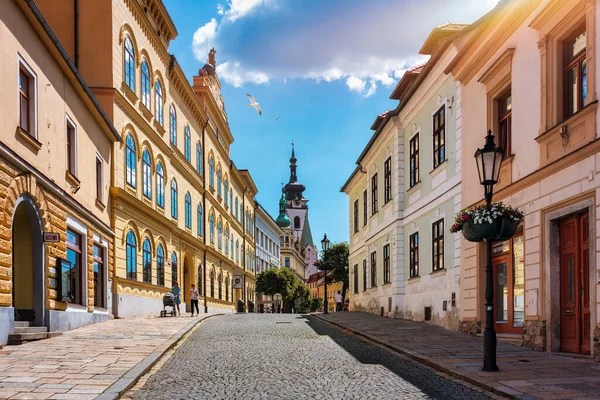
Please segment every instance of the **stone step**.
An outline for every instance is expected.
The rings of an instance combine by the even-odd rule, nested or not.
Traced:
[[[31,326],[31,321],[14,321],[14,326],[17,327],[27,327]]]
[[[524,342],[524,338],[523,335],[519,334],[497,334],[497,339],[506,343],[508,343],[517,346],[523,346]]]
[[[19,345],[27,342],[41,340],[61,335],[61,332],[45,332],[41,333],[13,333],[9,334],[8,339],[8,345]]]
[[[15,327],[11,333],[43,333],[48,332],[49,329],[46,327],[35,327],[30,326],[26,327]]]

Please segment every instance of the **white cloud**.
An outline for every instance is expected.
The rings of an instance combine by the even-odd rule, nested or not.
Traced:
[[[215,18],[212,18],[211,21],[196,30],[193,36],[192,46],[195,56],[199,60],[205,59],[206,53],[204,44],[208,44],[208,42],[214,40],[217,33],[218,24]]]
[[[365,97],[369,97],[376,93],[377,87],[376,81],[373,79],[371,80],[370,81],[370,86],[366,93],[364,95]]]
[[[229,0],[229,5],[230,9],[225,12],[225,17],[228,21],[233,22],[240,18],[244,17],[252,12],[257,8],[265,4],[267,0]]]
[[[224,8],[222,4],[218,4],[217,7],[217,14],[220,15],[224,15]]]
[[[217,73],[221,79],[235,87],[240,87],[245,83],[264,84],[268,84],[270,80],[268,75],[259,71],[252,71],[245,68],[238,62],[227,61],[217,65]]]
[[[346,83],[350,91],[355,91],[359,93],[363,93],[365,86],[365,81],[359,78],[352,76],[351,76],[347,78]]]

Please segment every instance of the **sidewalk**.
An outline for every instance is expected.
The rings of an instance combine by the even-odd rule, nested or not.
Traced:
[[[529,350],[498,341],[497,361],[500,371],[493,373],[481,371],[483,356],[483,338],[470,336],[433,325],[403,320],[385,318],[367,313],[355,312],[339,312],[326,315],[314,314],[317,318],[322,319],[394,350],[443,372],[504,396],[519,399],[600,399],[600,363],[596,363],[590,358],[576,358]]]
[[[187,332],[203,319],[219,314],[203,314],[198,318],[187,315],[174,318],[160,318],[154,315],[123,319],[115,319],[66,332],[60,336],[17,346],[7,346],[0,350],[0,399],[117,399],[125,391],[171,347]]]

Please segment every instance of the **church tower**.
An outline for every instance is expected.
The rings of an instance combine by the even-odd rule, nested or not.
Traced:
[[[290,176],[289,181],[282,190],[285,196],[287,203],[287,212],[291,223],[291,227],[297,240],[300,240],[304,247],[310,245],[314,246],[308,218],[308,200],[304,198],[303,193],[306,187],[298,181],[296,159],[294,145],[292,141],[292,151],[290,161]]]

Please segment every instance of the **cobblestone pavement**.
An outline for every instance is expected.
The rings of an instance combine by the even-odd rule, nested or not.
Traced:
[[[162,367],[133,396],[138,399],[345,399],[489,399],[489,395],[478,389],[437,374],[427,367],[415,363],[381,348],[364,342],[314,318],[295,315],[275,315],[256,314],[219,317],[208,320],[198,327]]]

